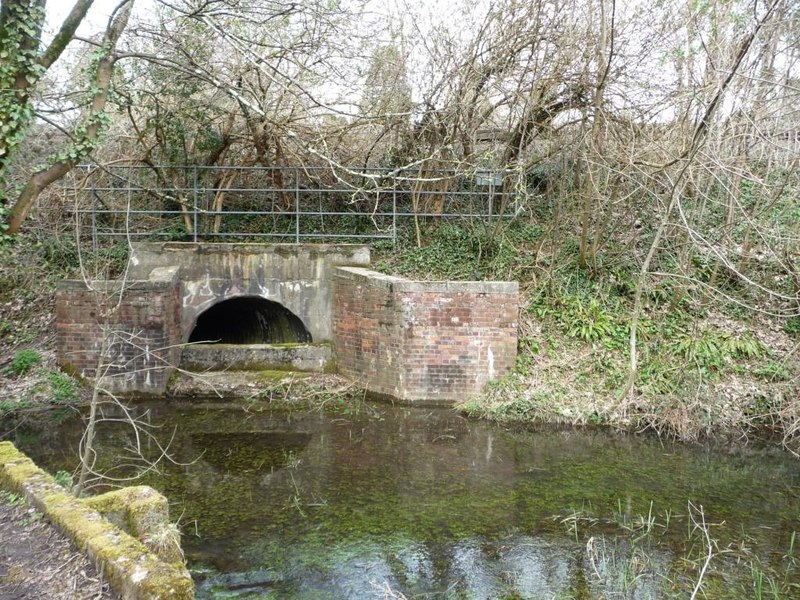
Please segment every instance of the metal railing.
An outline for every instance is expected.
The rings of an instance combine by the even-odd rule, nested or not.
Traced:
[[[299,243],[305,240],[389,240],[396,244],[399,229],[405,221],[428,222],[435,219],[477,219],[489,224],[494,219],[510,217],[503,209],[503,173],[374,169],[357,171],[315,167],[243,167],[161,166],[129,164],[125,165],[83,165],[73,171],[62,187],[65,197],[70,198],[82,232],[90,234],[95,248],[100,238],[124,236],[133,239],[168,239],[222,241],[227,239],[270,240]]]

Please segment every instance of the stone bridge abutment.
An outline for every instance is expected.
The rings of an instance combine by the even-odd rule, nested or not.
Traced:
[[[57,291],[57,355],[63,368],[91,377],[101,377],[104,389],[135,394],[164,394],[170,375],[179,364],[194,369],[274,368],[272,361],[283,361],[283,366],[318,370],[331,367],[330,347],[338,370],[374,393],[412,402],[447,402],[478,391],[483,384],[513,369],[516,352],[517,284],[506,282],[414,282],[369,271],[370,252],[368,246],[343,244],[266,244],[145,243],[133,245],[126,282],[61,281]],[[304,355],[300,346],[311,342],[324,346]]]

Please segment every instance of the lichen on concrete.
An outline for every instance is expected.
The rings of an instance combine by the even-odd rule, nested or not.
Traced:
[[[107,578],[113,590],[125,600],[186,600],[194,598],[194,585],[184,565],[162,561],[146,548],[143,544],[102,517],[100,513],[56,484],[52,477],[40,469],[10,442],[0,442],[0,487],[24,494],[35,507],[94,561]]]

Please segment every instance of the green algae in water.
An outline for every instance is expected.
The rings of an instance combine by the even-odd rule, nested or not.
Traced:
[[[196,573],[200,598],[381,598],[391,589],[410,597],[431,593],[444,598],[513,598],[688,597],[703,560],[703,540],[689,521],[688,502],[701,507],[720,548],[733,548],[745,537],[751,554],[744,556],[728,551],[713,560],[704,585],[715,598],[749,596],[753,585],[749,564],[755,564],[783,590],[800,581],[788,553],[800,506],[800,465],[786,456],[743,452],[738,454],[660,443],[655,440],[587,431],[510,432],[492,425],[468,421],[446,410],[418,410],[380,406],[346,415],[257,412],[248,404],[196,405],[149,405],[151,421],[176,434],[170,449],[177,464],[165,463],[160,477],[150,473],[144,481],[167,494],[184,527],[184,547]],[[32,453],[52,470],[66,468],[80,432],[65,427],[38,435],[49,447],[38,444]],[[97,437],[102,443],[120,443],[120,431],[102,428]],[[23,438],[30,430],[16,429]]]
[[[287,432],[257,432],[197,433],[190,436],[193,447],[202,450],[202,460],[222,472],[233,472],[239,475],[243,473],[256,474],[285,468],[291,461],[293,455],[303,450],[310,440],[310,434]]]

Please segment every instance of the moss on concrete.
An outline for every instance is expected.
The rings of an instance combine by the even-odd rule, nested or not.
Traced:
[[[169,526],[169,511],[167,499],[150,486],[132,486],[100,495],[83,499],[85,505],[97,511],[110,522],[143,543],[163,561],[183,564],[183,554],[180,548],[178,532]],[[165,537],[169,538],[168,543],[164,543]],[[165,536],[164,532],[170,532],[170,536]]]
[[[107,578],[113,590],[125,600],[186,600],[194,598],[194,586],[186,568],[182,565],[172,564],[162,561],[147,549],[143,544],[112,524],[84,502],[68,493],[10,442],[0,442],[0,486],[24,494],[32,504],[94,561]]]
[[[253,375],[253,380],[266,383],[269,382],[275,383],[287,379],[301,378],[308,375],[296,371],[273,369],[256,369],[252,369]]]
[[[338,374],[338,368],[334,356],[331,356],[327,361],[324,367],[322,372],[326,374]]]
[[[113,491],[100,495],[87,498],[83,500],[84,504],[97,511],[116,526],[135,537],[139,538],[153,530],[160,524],[168,521],[168,507],[166,499],[148,486],[135,486]]]

